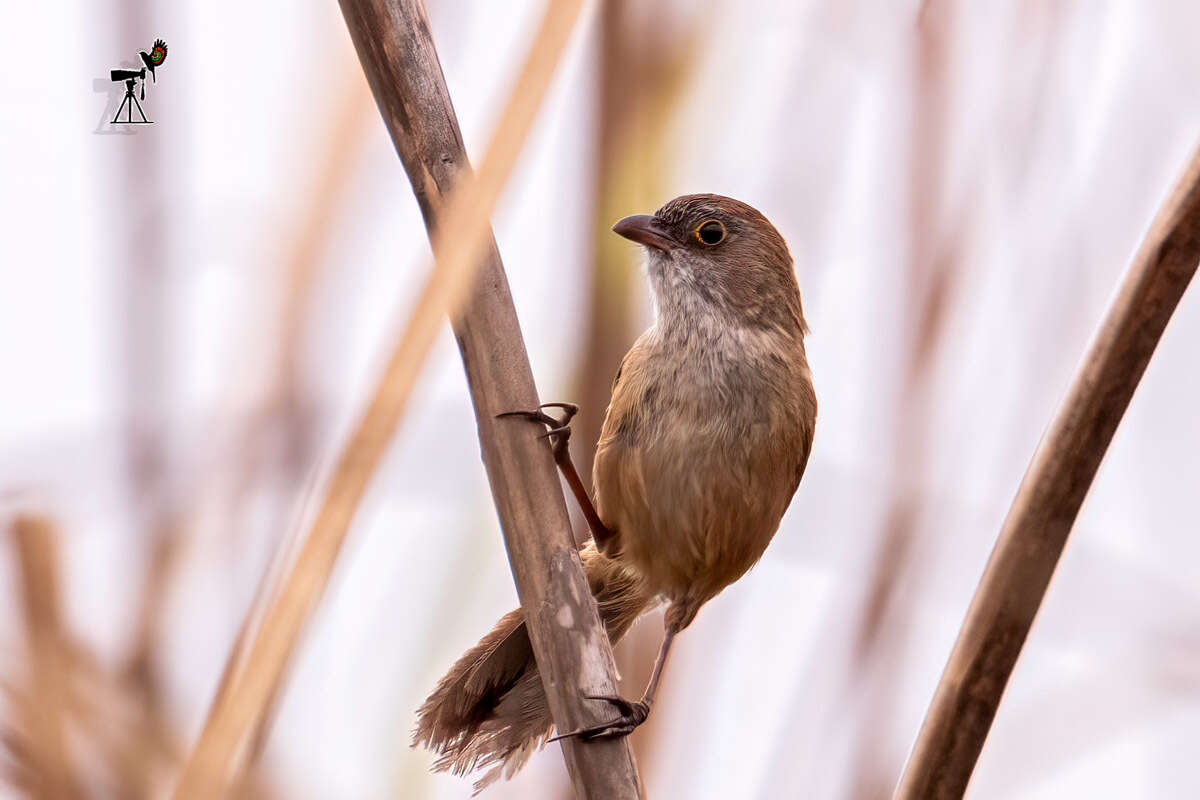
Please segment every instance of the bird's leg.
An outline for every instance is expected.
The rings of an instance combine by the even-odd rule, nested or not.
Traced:
[[[641,699],[635,703],[618,696],[599,696],[587,695],[588,699],[606,701],[615,707],[619,713],[617,717],[601,724],[552,737],[549,741],[576,736],[585,741],[626,736],[647,719],[657,691],[672,642],[680,627],[673,623],[668,623],[661,646],[656,658],[649,681]]]
[[[497,417],[520,417],[544,425],[549,429],[541,436],[551,440],[556,463],[581,508],[597,547],[603,549],[602,545],[613,538],[613,532],[602,522],[570,456],[568,444],[571,431],[569,423],[578,411],[578,406],[571,403],[544,403],[532,411],[519,411],[500,413]],[[556,419],[542,410],[547,408],[558,408],[564,411],[562,419]]]

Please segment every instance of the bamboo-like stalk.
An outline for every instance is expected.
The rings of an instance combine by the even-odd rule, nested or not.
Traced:
[[[530,426],[494,420],[495,413],[536,404],[536,390],[487,219],[515,163],[579,11],[579,0],[551,2],[476,177],[471,177],[423,8],[417,0],[343,0],[343,12],[384,119],[403,158],[431,234],[437,262],[368,407],[336,465],[323,502],[296,559],[264,617],[245,660],[232,653],[222,687],[176,789],[176,797],[220,797],[236,778],[239,755],[263,721],[264,711],[283,676],[306,619],[325,588],[354,511],[395,428],[444,314],[452,314],[477,410],[483,453],[554,718],[565,729],[591,722],[578,695],[613,691],[612,655],[570,538],[565,505],[548,449]],[[636,770],[625,742],[584,745],[573,741],[566,744],[568,766],[584,797],[632,797],[637,795]],[[569,631],[554,618],[574,620]]]
[[[1109,443],[1168,322],[1200,262],[1200,153],[1197,149],[1181,179],[1160,210],[1086,354],[1068,392],[1039,445],[1020,486],[973,599],[894,797],[900,800],[961,797],[965,791],[1004,690],[1080,508]]]

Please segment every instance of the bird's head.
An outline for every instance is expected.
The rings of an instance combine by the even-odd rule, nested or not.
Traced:
[[[633,215],[616,222],[614,232],[647,248],[647,266],[659,316],[694,313],[699,310],[716,315],[737,324],[805,331],[800,296],[788,247],[776,228],[756,209],[732,198],[713,194],[694,194],[675,198],[652,215]]]

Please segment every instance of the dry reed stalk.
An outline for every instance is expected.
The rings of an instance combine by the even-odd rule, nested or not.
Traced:
[[[466,312],[452,320],[472,395],[483,459],[552,716],[561,731],[596,722],[580,695],[613,693],[615,684],[611,651],[575,551],[562,490],[546,445],[525,422],[495,419],[497,413],[536,405],[537,393],[499,253],[493,242],[483,255],[481,271]],[[443,199],[471,171],[423,8],[411,0],[394,3],[342,1],[345,16],[389,131],[407,172],[436,248],[444,228]],[[640,794],[637,770],[627,741],[585,743],[570,738],[562,743],[569,771],[579,797],[632,798]]]
[[[440,224],[432,239],[437,261],[369,405],[335,466],[322,504],[295,561],[257,631],[242,669],[237,671],[238,653],[231,656],[221,690],[176,788],[176,798],[221,796],[237,777],[240,751],[264,721],[264,712],[284,675],[305,621],[326,586],[350,522],[371,475],[393,433],[444,314],[456,315],[471,291],[476,266],[490,239],[489,217],[524,142],[579,11],[579,2],[551,2],[475,178],[464,176],[450,201],[438,204]],[[382,112],[391,127],[397,112],[411,123],[410,115],[431,114],[432,109],[394,106],[395,89],[380,78],[389,58],[405,57],[392,43],[398,37],[428,37],[428,23],[418,3],[361,3],[345,0],[342,7]],[[426,172],[424,181],[413,182],[424,211],[442,196],[432,175]],[[553,474],[553,466],[543,444],[542,458]],[[576,562],[578,585],[586,586]],[[526,453],[536,443],[528,435]],[[400,30],[401,20],[411,24]]]
[[[16,552],[22,604],[22,617],[28,650],[27,703],[21,703],[26,754],[31,796],[57,799],[81,797],[67,741],[67,730],[69,718],[70,670],[63,617],[57,530],[47,519],[35,516],[19,516],[12,522],[11,531]]]
[[[1200,263],[1200,153],[1198,149],[1155,219],[1083,359],[1070,388],[1036,450],[1002,528],[894,795],[899,800],[960,797],[964,794],[1004,690],[1080,508],[1106,450],[1172,314]]]

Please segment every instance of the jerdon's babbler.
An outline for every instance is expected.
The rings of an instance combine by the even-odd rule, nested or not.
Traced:
[[[759,559],[772,538],[805,470],[813,437],[817,405],[803,343],[807,329],[789,250],[775,227],[756,209],[725,196],[702,194],[675,198],[654,214],[625,217],[612,230],[645,247],[655,314],[654,324],[637,339],[619,367],[593,463],[594,507],[569,460],[566,423],[574,409],[565,403],[566,419],[555,419],[541,410],[515,413],[554,429],[555,455],[588,520],[593,538],[580,555],[610,639],[615,645],[640,614],[662,599],[668,604],[662,645],[643,699],[593,698],[609,704],[604,724],[564,734],[590,738],[625,735],[647,718],[673,637],[691,623],[700,607],[745,573]],[[520,609],[509,613],[450,669],[420,710],[414,740],[441,755],[434,768],[461,772],[490,767],[477,788],[515,772],[553,733],[553,725]]]

